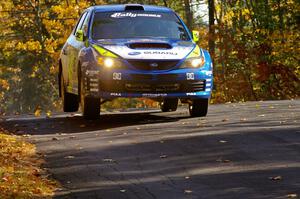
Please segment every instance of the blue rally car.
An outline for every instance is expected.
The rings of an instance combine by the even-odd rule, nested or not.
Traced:
[[[195,31],[190,32],[177,14],[170,8],[135,4],[117,5],[95,6],[89,8],[84,11],[62,49],[59,61],[59,92],[63,102],[63,108],[65,112],[73,112],[78,110],[80,104],[84,117],[90,119],[99,117],[101,104],[118,97],[150,98],[159,101],[163,112],[176,110],[179,98],[182,103],[188,103],[191,116],[195,117],[206,116],[213,83],[212,62],[208,52],[200,48],[196,43],[199,38],[199,32]]]

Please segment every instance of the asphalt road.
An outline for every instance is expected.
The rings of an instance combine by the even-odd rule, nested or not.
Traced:
[[[21,134],[32,142],[36,144],[40,153],[44,155],[46,161],[45,165],[56,180],[62,184],[63,188],[57,192],[55,198],[149,199],[193,199],[211,199],[286,198],[299,198],[300,194],[300,100],[287,101],[248,102],[235,104],[215,105],[210,106],[208,116],[204,118],[190,118],[186,109],[180,108],[177,112],[163,113],[156,111],[133,113],[104,114],[98,121],[85,121],[79,114],[67,115],[58,114],[48,118],[37,118],[29,116],[20,116],[4,120],[0,123],[17,134]]]

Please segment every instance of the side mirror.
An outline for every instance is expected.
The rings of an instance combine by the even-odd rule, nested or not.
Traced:
[[[193,30],[192,33],[193,37],[193,41],[196,42],[200,41],[199,40],[199,35],[200,35],[199,31]]]
[[[84,35],[83,30],[77,30],[75,34],[76,40],[78,41],[82,41],[82,43],[84,39]]]

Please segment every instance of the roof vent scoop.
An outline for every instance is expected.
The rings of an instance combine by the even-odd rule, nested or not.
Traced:
[[[144,7],[142,5],[136,4],[127,4],[129,5],[125,5],[125,11],[132,10],[144,10]]]

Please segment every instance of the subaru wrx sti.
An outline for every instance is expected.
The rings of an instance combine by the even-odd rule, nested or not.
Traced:
[[[206,116],[213,83],[212,62],[209,53],[196,44],[199,38],[199,33],[195,31],[190,32],[184,23],[174,11],[165,7],[132,4],[127,5],[117,5],[95,6],[89,8],[84,11],[62,49],[59,60],[59,92],[63,102],[63,108],[65,112],[77,111],[80,103],[84,117],[91,119],[99,117],[101,103],[121,97],[130,98],[151,98],[160,102],[162,111],[176,111],[179,98],[182,103],[188,103],[191,117]]]

